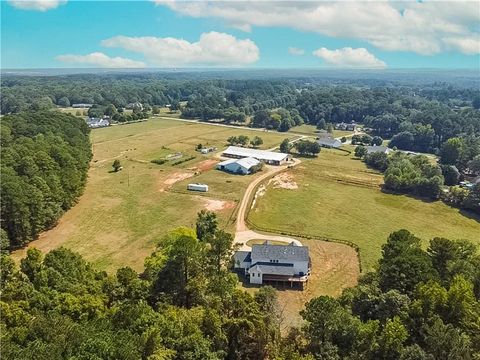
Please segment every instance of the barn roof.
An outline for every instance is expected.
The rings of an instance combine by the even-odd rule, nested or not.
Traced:
[[[274,152],[256,149],[238,147],[236,146],[230,146],[225,150],[224,149],[223,154],[227,156],[233,156],[245,158],[252,157],[258,160],[277,161],[282,161],[289,156],[285,153]]]

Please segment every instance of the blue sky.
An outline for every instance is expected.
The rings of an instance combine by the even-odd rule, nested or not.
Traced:
[[[119,1],[12,0],[1,2],[1,68],[106,67],[249,67],[274,68],[479,68],[480,34],[480,6],[478,2],[458,3],[368,3],[318,3],[228,2],[207,2]]]

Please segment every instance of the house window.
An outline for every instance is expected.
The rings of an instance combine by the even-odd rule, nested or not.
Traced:
[[[255,277],[255,273],[252,273],[252,277]]]

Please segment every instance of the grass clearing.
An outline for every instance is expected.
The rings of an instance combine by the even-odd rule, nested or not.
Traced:
[[[425,246],[432,237],[445,237],[455,239],[466,239],[480,243],[480,218],[463,215],[459,210],[448,206],[439,201],[435,202],[421,200],[405,195],[388,194],[381,191],[383,175],[367,168],[364,163],[350,155],[333,150],[322,149],[318,159],[305,159],[302,165],[288,171],[298,185],[298,190],[290,190],[268,186],[265,194],[257,200],[256,206],[249,216],[250,220],[259,226],[300,233],[317,235],[352,241],[360,246],[363,271],[373,268],[381,253],[381,246],[391,232],[404,228],[423,238]]]
[[[240,199],[247,183],[252,180],[250,176],[234,176],[213,169],[217,154],[202,155],[194,150],[198,143],[223,149],[229,136],[243,134],[253,137],[258,134],[264,141],[263,149],[278,145],[287,135],[269,132],[261,133],[247,129],[236,129],[164,119],[153,118],[145,122],[95,129],[91,133],[94,154],[85,191],[78,203],[63,216],[56,227],[44,233],[30,245],[46,252],[59,246],[65,246],[77,251],[98,268],[109,271],[126,265],[142,271],[144,258],[150,254],[159,240],[168,232],[178,226],[194,226],[197,212],[205,208],[216,208],[220,221],[220,226],[233,231],[231,223],[236,210],[236,200]],[[197,179],[211,184],[213,190],[207,194],[208,199],[227,201],[229,203],[207,201],[200,193],[165,191],[185,188],[187,183],[195,180],[183,178],[184,174],[194,174],[194,168],[201,168],[202,172]],[[182,151],[184,157],[193,156],[197,158],[173,167],[170,161],[162,165],[153,164],[149,161]],[[119,159],[124,169],[116,173],[110,173],[114,159]],[[12,254],[17,259],[25,255],[25,249]]]

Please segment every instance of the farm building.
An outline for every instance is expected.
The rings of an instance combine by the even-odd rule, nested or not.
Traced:
[[[318,139],[317,142],[320,146],[328,148],[340,148],[342,144],[342,142],[341,141],[330,136],[323,136]]]
[[[356,127],[356,124],[354,123],[347,123],[341,122],[343,123],[336,123],[334,126],[335,129],[338,130],[351,131],[355,131]]]
[[[199,151],[203,154],[208,154],[208,153],[216,151],[218,149],[215,147],[208,147],[206,148],[201,148]]]
[[[208,192],[209,188],[208,185],[204,184],[196,183],[191,183],[187,185],[187,190],[193,191]]]
[[[221,162],[217,165],[217,169],[222,170],[233,173],[245,175],[254,172],[255,167],[257,167],[260,163],[260,161],[251,157],[246,158],[238,159],[231,159]]]
[[[71,104],[72,108],[90,108],[94,105],[93,104],[83,103],[77,103],[75,104]]]
[[[291,288],[295,284],[303,285],[308,282],[311,268],[310,264],[309,249],[305,246],[298,246],[293,243],[286,245],[272,245],[267,242],[260,244],[253,245],[251,251],[237,251],[234,256],[234,268],[241,271],[249,278],[250,283],[257,284],[262,284],[270,282],[277,282],[290,283]]]
[[[382,152],[383,153],[388,154],[393,151],[393,150],[385,146],[366,146],[367,152],[367,154],[378,152]]]
[[[263,161],[268,164],[276,165],[280,165],[286,162],[291,160],[290,154],[269,151],[247,148],[238,147],[234,146],[230,146],[225,150],[223,152],[223,156],[227,157],[240,159],[243,158],[253,158],[258,160]]]
[[[97,128],[106,127],[110,125],[110,123],[109,119],[91,118],[90,117],[87,121],[88,126],[91,128]]]

